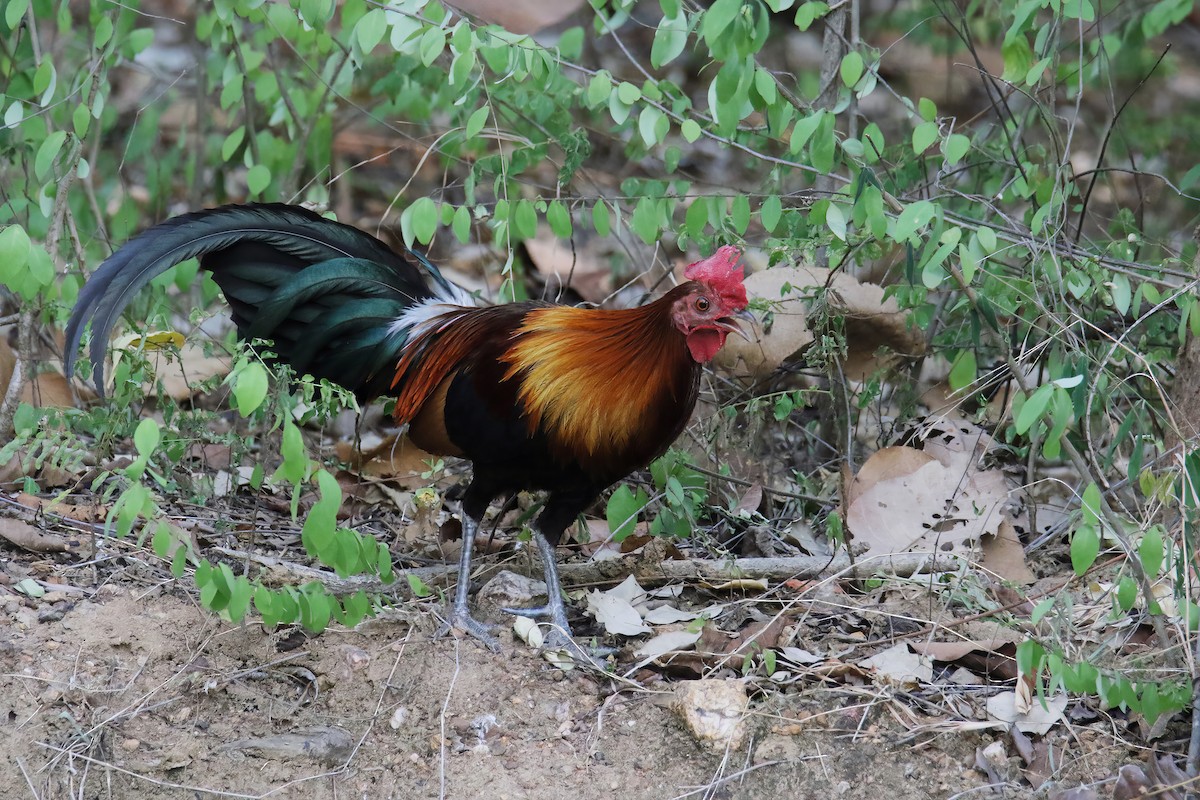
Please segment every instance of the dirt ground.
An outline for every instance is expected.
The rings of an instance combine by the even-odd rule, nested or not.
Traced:
[[[431,640],[429,621],[373,620],[355,630],[333,629],[288,651],[290,642],[255,625],[232,626],[200,610],[184,592],[106,585],[91,597],[49,595],[36,605],[13,597],[0,603],[0,798],[314,797],[393,798],[727,798],[855,796],[874,791],[890,798],[950,797],[988,783],[972,766],[976,747],[987,744],[992,733],[910,736],[884,702],[865,710],[842,691],[810,689],[752,704],[751,738],[735,752],[713,753],[696,743],[669,706],[670,690],[631,689],[578,672],[563,673],[509,640],[495,656],[468,640]],[[806,708],[815,724],[782,724]]]

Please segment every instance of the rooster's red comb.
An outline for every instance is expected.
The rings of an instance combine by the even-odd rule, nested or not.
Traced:
[[[687,279],[703,283],[720,296],[723,302],[733,310],[740,310],[747,306],[748,300],[744,283],[744,268],[737,263],[742,253],[735,247],[727,245],[720,248],[710,257],[686,266],[684,274]]]

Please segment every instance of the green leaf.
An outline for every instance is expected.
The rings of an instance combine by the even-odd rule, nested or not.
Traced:
[[[692,143],[699,139],[702,134],[702,130],[699,124],[690,118],[683,121],[680,127],[680,131],[687,142]]]
[[[1161,527],[1153,526],[1144,535],[1139,545],[1138,551],[1143,571],[1152,580],[1158,577],[1162,570],[1164,554],[1164,544]]]
[[[431,242],[438,226],[439,211],[432,199],[428,197],[421,197],[411,205],[411,218],[412,231],[417,241],[426,245]]]
[[[1081,510],[1082,522],[1083,526],[1098,526],[1101,518],[1102,495],[1097,484],[1093,480],[1085,489],[1082,496]]]
[[[1026,74],[1024,79],[1027,86],[1032,86],[1038,83],[1047,68],[1051,63],[1051,57],[1046,57],[1033,64]]]
[[[487,120],[490,113],[490,108],[487,104],[472,113],[465,126],[465,137],[469,139],[478,135],[482,130]]]
[[[835,124],[836,119],[833,114],[825,113],[809,147],[810,151],[812,166],[820,172],[828,173],[833,170],[838,149],[838,140],[836,135]]]
[[[943,143],[942,148],[947,164],[951,165],[958,164],[970,149],[970,141],[967,136],[960,134],[951,134]]]
[[[648,498],[644,489],[639,488],[636,496],[626,484],[621,484],[612,494],[606,506],[606,519],[614,541],[620,542],[633,532],[636,526],[639,514],[645,508]]]
[[[419,50],[421,61],[424,66],[429,67],[441,54],[445,46],[445,32],[439,27],[429,27],[420,39]]]
[[[536,210],[530,201],[522,199],[515,204],[512,220],[512,230],[520,239],[532,239],[536,237],[537,229],[537,215]]]
[[[1050,401],[1054,386],[1048,383],[1041,386],[1026,400],[1017,414],[1014,423],[1014,428],[1017,434],[1024,435],[1042,416]]]
[[[611,75],[605,70],[600,70],[589,82],[585,95],[585,99],[589,108],[596,108],[607,102],[612,89]]]
[[[268,387],[268,373],[264,366],[256,361],[250,361],[240,370],[236,373],[233,391],[236,408],[243,417],[247,417],[261,406],[266,396]]]
[[[471,215],[469,209],[465,206],[459,206],[454,212],[451,224],[452,231],[459,242],[464,244],[468,242],[470,238],[471,228]]]
[[[921,97],[918,102],[918,113],[921,118],[926,121],[935,121],[937,114],[937,108],[935,103],[927,97]]]
[[[650,56],[651,64],[656,70],[664,65],[669,63],[681,54],[686,47],[688,38],[687,14],[679,13],[671,16],[663,16],[655,32]]]
[[[335,0],[300,0],[300,12],[305,21],[312,27],[318,30],[323,30],[333,14]]]
[[[9,284],[15,283],[15,278],[22,276],[31,254],[32,246],[30,239],[21,225],[10,225],[0,231],[0,283]]]
[[[223,161],[227,161],[231,160],[238,150],[244,140],[246,131],[245,126],[239,126],[228,134],[223,142],[221,150],[221,156]]]
[[[789,151],[794,154],[799,152],[813,135],[827,111],[821,110],[795,122],[789,142]]]
[[[579,61],[585,39],[584,29],[580,26],[574,26],[562,32],[558,37],[557,48],[562,59],[570,61]]]
[[[55,163],[66,140],[66,132],[59,130],[49,134],[38,149],[35,158],[34,172],[39,180],[46,178]]]
[[[731,220],[735,230],[739,235],[744,234],[749,224],[751,215],[751,211],[748,197],[743,194],[737,194],[733,199],[731,206]]]
[[[692,200],[685,214],[685,229],[692,238],[698,237],[704,232],[709,220],[709,202],[707,198],[697,197]]]
[[[593,207],[592,213],[593,225],[597,234],[602,237],[608,236],[611,231],[611,222],[610,215],[607,204],[602,200],[598,200]]]
[[[770,232],[774,232],[781,218],[782,212],[782,203],[779,195],[770,195],[765,199],[760,207],[760,221],[764,229]]]
[[[260,195],[269,187],[271,180],[271,174],[270,170],[266,165],[260,164],[256,164],[248,170],[246,177],[247,186],[249,191],[252,195]]]
[[[714,43],[732,23],[742,8],[742,0],[716,0],[704,14],[701,26],[702,34],[711,50]]]
[[[795,26],[802,32],[807,31],[814,21],[824,16],[829,12],[830,8],[828,4],[823,2],[804,2],[797,10],[794,21]]]
[[[134,442],[137,452],[144,457],[150,456],[158,445],[161,435],[159,424],[152,419],[146,418],[139,423],[134,434]]]
[[[990,227],[982,227],[975,231],[980,244],[988,254],[996,251],[998,244],[996,234]]]
[[[57,74],[52,60],[46,58],[38,66],[33,77],[33,90],[35,94],[40,96],[39,103],[44,106],[49,103],[57,80]]]
[[[754,79],[755,90],[766,104],[770,106],[774,105],[778,99],[778,88],[776,84],[774,76],[768,71],[760,67],[755,70]]]
[[[893,236],[898,241],[905,241],[930,221],[936,210],[931,201],[921,200],[907,205],[896,220],[894,225]]]
[[[852,89],[858,82],[862,76],[864,69],[864,62],[862,56],[856,51],[850,51],[843,57],[840,67],[840,74],[843,82],[847,87]]]
[[[96,26],[93,36],[93,47],[98,50],[103,48],[111,38],[114,30],[112,19],[106,15],[101,17]]]
[[[1122,611],[1129,611],[1134,605],[1136,601],[1137,590],[1135,581],[1129,576],[1124,576],[1118,584],[1116,595],[1118,604]]]
[[[428,587],[420,577],[411,573],[406,573],[405,577],[409,587],[415,597],[422,598],[428,597],[433,594],[432,590]]]
[[[298,427],[289,419],[284,422],[281,449],[282,463],[276,475],[295,486],[303,481],[308,471],[309,460],[305,448],[302,435]]]
[[[976,353],[972,350],[961,350],[953,363],[948,379],[951,390],[957,392],[970,386],[975,380],[977,373]]]
[[[1061,453],[1061,439],[1073,417],[1073,406],[1070,394],[1059,387],[1053,394],[1053,400],[1051,406],[1051,427],[1043,442],[1042,455],[1046,460],[1056,460]]]
[[[572,223],[569,211],[563,203],[556,200],[548,206],[546,214],[547,222],[555,236],[562,239],[569,239],[572,233]]]
[[[669,123],[662,111],[653,106],[646,106],[639,115],[638,128],[643,141],[648,147],[652,147],[660,142],[665,131],[660,131],[658,127],[660,123]]]
[[[91,119],[90,110],[85,106],[81,105],[76,107],[72,114],[72,128],[76,137],[81,139],[85,137],[90,129]]]
[[[308,553],[316,556],[327,563],[325,557],[328,553],[336,535],[336,516],[342,500],[342,491],[336,480],[327,470],[321,469],[316,474],[321,497],[311,508],[302,528],[302,543]]]
[[[846,241],[847,235],[847,222],[843,210],[839,204],[830,202],[828,206],[825,217],[826,225],[834,236],[842,241]]]
[[[937,140],[939,133],[939,127],[937,122],[932,121],[922,123],[915,128],[912,135],[912,147],[915,154],[920,155]]]
[[[5,20],[7,27],[11,30],[15,30],[19,24],[29,7],[29,0],[9,0],[7,7],[5,9]]]
[[[388,27],[386,12],[381,8],[374,8],[361,17],[355,27],[355,36],[361,50],[364,54],[370,53],[381,41]]]
[[[1098,556],[1100,544],[1100,537],[1097,530],[1094,526],[1082,526],[1076,530],[1071,538],[1070,549],[1071,562],[1076,575],[1081,576],[1092,566]]]
[[[638,202],[630,221],[630,225],[635,234],[639,236],[645,244],[652,245],[658,238],[660,233],[659,220],[657,210],[657,203],[653,198],[643,197]]]
[[[623,81],[617,86],[617,97],[624,105],[631,105],[642,97],[641,91],[638,87],[631,83]]]
[[[4,114],[4,128],[15,128],[24,120],[24,107],[21,101],[15,99]]]

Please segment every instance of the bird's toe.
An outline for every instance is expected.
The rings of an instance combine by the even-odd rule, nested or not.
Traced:
[[[443,637],[452,630],[462,631],[478,641],[493,652],[500,652],[500,642],[491,634],[492,627],[475,619],[467,613],[459,612],[452,612],[449,617],[442,625],[434,635],[434,639]]]

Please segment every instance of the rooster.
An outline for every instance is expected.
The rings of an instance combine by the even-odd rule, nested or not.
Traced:
[[[456,592],[446,625],[467,632],[495,651],[498,645],[488,628],[469,614],[468,591],[472,547],[482,518],[493,499],[525,489],[547,492],[534,537],[544,562],[548,601],[544,607],[508,611],[549,621],[548,647],[572,645],[553,552],[565,531],[605,488],[661,455],[682,432],[695,406],[702,366],[713,359],[730,333],[745,336],[737,318],[749,318],[738,251],[729,245],[685,269],[687,281],[643,307],[619,310],[579,308],[533,301],[479,307],[466,291],[444,278],[435,266],[417,253],[399,254],[373,236],[295,205],[229,205],[171,218],[130,240],[101,265],[82,288],[67,328],[67,375],[73,368],[85,327],[92,323],[91,358],[95,386],[103,392],[105,350],[114,323],[132,297],[156,275],[194,256],[222,289],[241,339],[272,339],[277,357],[297,371],[338,383],[364,401],[383,395],[395,397],[394,417],[417,445],[436,455],[464,457],[473,463],[473,475],[462,499],[463,536]]]

